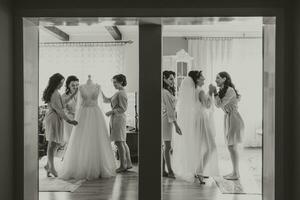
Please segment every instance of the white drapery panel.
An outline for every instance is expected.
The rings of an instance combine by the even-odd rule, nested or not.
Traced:
[[[202,70],[204,76],[208,79],[213,79],[215,75],[216,66],[224,66],[229,64],[231,56],[232,50],[232,39],[224,37],[215,38],[203,37],[205,38],[193,39],[188,39],[188,52],[193,58],[192,69],[198,70]]]
[[[124,46],[119,44],[108,45],[93,43],[94,44],[83,45],[73,44],[41,45],[39,54],[40,76],[40,92],[46,87],[49,77],[53,74],[59,72],[66,78],[70,75],[74,75],[78,77],[83,84],[87,79],[89,74],[91,75],[93,80],[101,85],[104,92],[112,94],[112,85],[111,80],[114,74],[123,73],[124,67]]]
[[[212,83],[215,84],[215,79],[217,72],[226,71],[230,74],[235,85],[238,91],[242,96],[241,101],[239,104],[239,110],[245,122],[245,139],[243,145],[246,146],[261,146],[261,135],[257,133],[262,126],[262,60],[262,38],[215,38],[208,38],[188,39],[188,53],[194,58],[192,68],[198,70],[202,70],[206,79],[204,89],[208,91],[208,84]],[[215,121],[217,133],[217,143],[221,144],[224,142],[223,135],[223,120],[224,115],[222,110],[218,109],[215,109]]]
[[[56,73],[60,73],[64,76],[66,81],[68,76],[73,75],[78,76],[81,85],[86,82],[89,74],[92,76],[93,81],[101,85],[102,89],[107,96],[112,96],[115,90],[112,84],[112,77],[119,73],[123,73],[124,69],[124,44],[118,44],[88,43],[72,43],[68,44],[64,43],[62,44],[41,44],[39,50],[39,92],[41,97],[44,90],[48,83],[49,77]],[[110,107],[109,103],[102,106],[104,111],[108,111]],[[64,85],[60,92],[63,93],[65,89]],[[43,103],[40,98],[40,105],[44,104]]]

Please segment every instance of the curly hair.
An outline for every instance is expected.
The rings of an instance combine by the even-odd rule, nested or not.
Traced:
[[[113,79],[120,83],[122,83],[120,84],[124,87],[128,85],[127,84],[126,76],[122,74],[118,74],[114,76],[113,75]]]
[[[68,95],[71,91],[69,86],[72,81],[79,81],[79,80],[76,76],[72,75],[68,77],[66,81],[65,88],[65,93]]]
[[[218,95],[220,98],[221,100],[224,97],[227,91],[228,87],[232,87],[234,90],[236,94],[237,98],[241,95],[237,92],[237,91],[233,83],[232,82],[231,76],[227,72],[223,71],[224,72],[220,72],[218,75],[222,78],[226,78],[225,82],[224,83],[224,87],[219,90]]]
[[[51,97],[52,95],[59,85],[64,78],[61,74],[57,73],[53,75],[49,78],[48,84],[43,93],[43,95],[42,99],[45,103],[49,103],[51,99]]]
[[[163,88],[167,90],[174,96],[175,96],[175,90],[176,92],[175,86],[172,87],[170,86],[162,80]],[[163,71],[163,79],[168,79],[172,74],[175,78],[176,73],[174,71],[170,71],[166,70],[167,71]]]
[[[197,83],[198,79],[202,76],[202,71],[193,70],[189,72],[188,75],[190,77],[191,77],[195,84],[195,87],[197,87]]]

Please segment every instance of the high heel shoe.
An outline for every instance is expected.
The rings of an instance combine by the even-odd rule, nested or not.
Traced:
[[[53,171],[49,169],[49,174],[51,174],[55,177],[58,177],[58,175],[56,171]]]
[[[167,176],[169,178],[176,179],[175,174],[173,172],[169,172]]]
[[[122,173],[127,171],[127,168],[123,168],[119,167],[120,168],[116,169],[116,173]]]
[[[199,180],[200,184],[205,184],[204,180],[203,182],[204,176],[200,175],[195,175],[195,179],[196,178]]]
[[[236,176],[233,175],[231,176],[224,176],[224,179],[229,180],[239,180],[240,176],[238,175],[234,175]]]
[[[164,177],[168,177],[168,173],[165,171],[163,171],[162,176]]]
[[[51,177],[50,174],[48,166],[46,166],[48,165],[44,166],[45,172],[46,170],[47,177]]]

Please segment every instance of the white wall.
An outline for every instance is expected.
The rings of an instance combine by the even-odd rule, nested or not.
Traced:
[[[127,91],[130,92],[137,92],[139,87],[138,88],[139,79],[138,81],[139,73],[139,37],[138,26],[136,26],[133,31],[129,31],[124,34],[123,35],[123,39],[121,40],[129,40],[133,41],[133,43],[125,45],[125,57],[124,74],[126,75],[128,84],[127,87]],[[70,41],[75,42],[83,42],[87,41],[90,42],[109,41],[113,41],[112,37],[109,35],[102,34],[100,35],[70,35]],[[43,29],[40,29],[40,42],[61,42],[61,41],[49,34]],[[40,86],[43,87],[45,86]]]
[[[176,53],[182,49],[184,49],[187,53],[188,49],[188,41],[186,40],[182,37],[163,37],[163,55],[166,56],[172,55],[176,55]]]

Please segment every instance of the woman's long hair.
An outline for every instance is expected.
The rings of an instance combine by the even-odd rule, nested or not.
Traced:
[[[52,95],[59,85],[60,83],[61,85],[61,80],[65,79],[64,78],[61,74],[57,73],[53,75],[49,78],[48,84],[45,90],[44,90],[42,99],[45,103],[49,103],[51,99],[51,97]]]
[[[191,77],[195,85],[195,87],[197,87],[197,83],[198,79],[202,76],[202,71],[193,70],[189,72],[188,75],[190,77]]]
[[[71,92],[70,87],[71,86],[69,86],[72,81],[79,81],[79,80],[76,76],[72,75],[68,77],[66,81],[65,88],[65,92],[67,95]]]
[[[232,80],[229,74],[230,73],[228,73],[224,71],[222,72],[220,72],[219,75],[221,78],[226,78],[226,79],[224,83],[224,87],[219,90],[218,95],[221,99],[224,97],[227,91],[228,87],[232,87],[234,90],[236,94],[237,98],[241,96],[240,95],[237,91],[233,83],[232,84]]]
[[[167,90],[174,96],[175,96],[175,92],[176,90],[174,85],[173,87],[169,86],[164,80],[162,81],[163,83],[163,88]],[[169,71],[165,70],[167,71],[163,71],[163,79],[167,79],[172,75],[174,76],[174,79],[176,74],[174,71]]]

